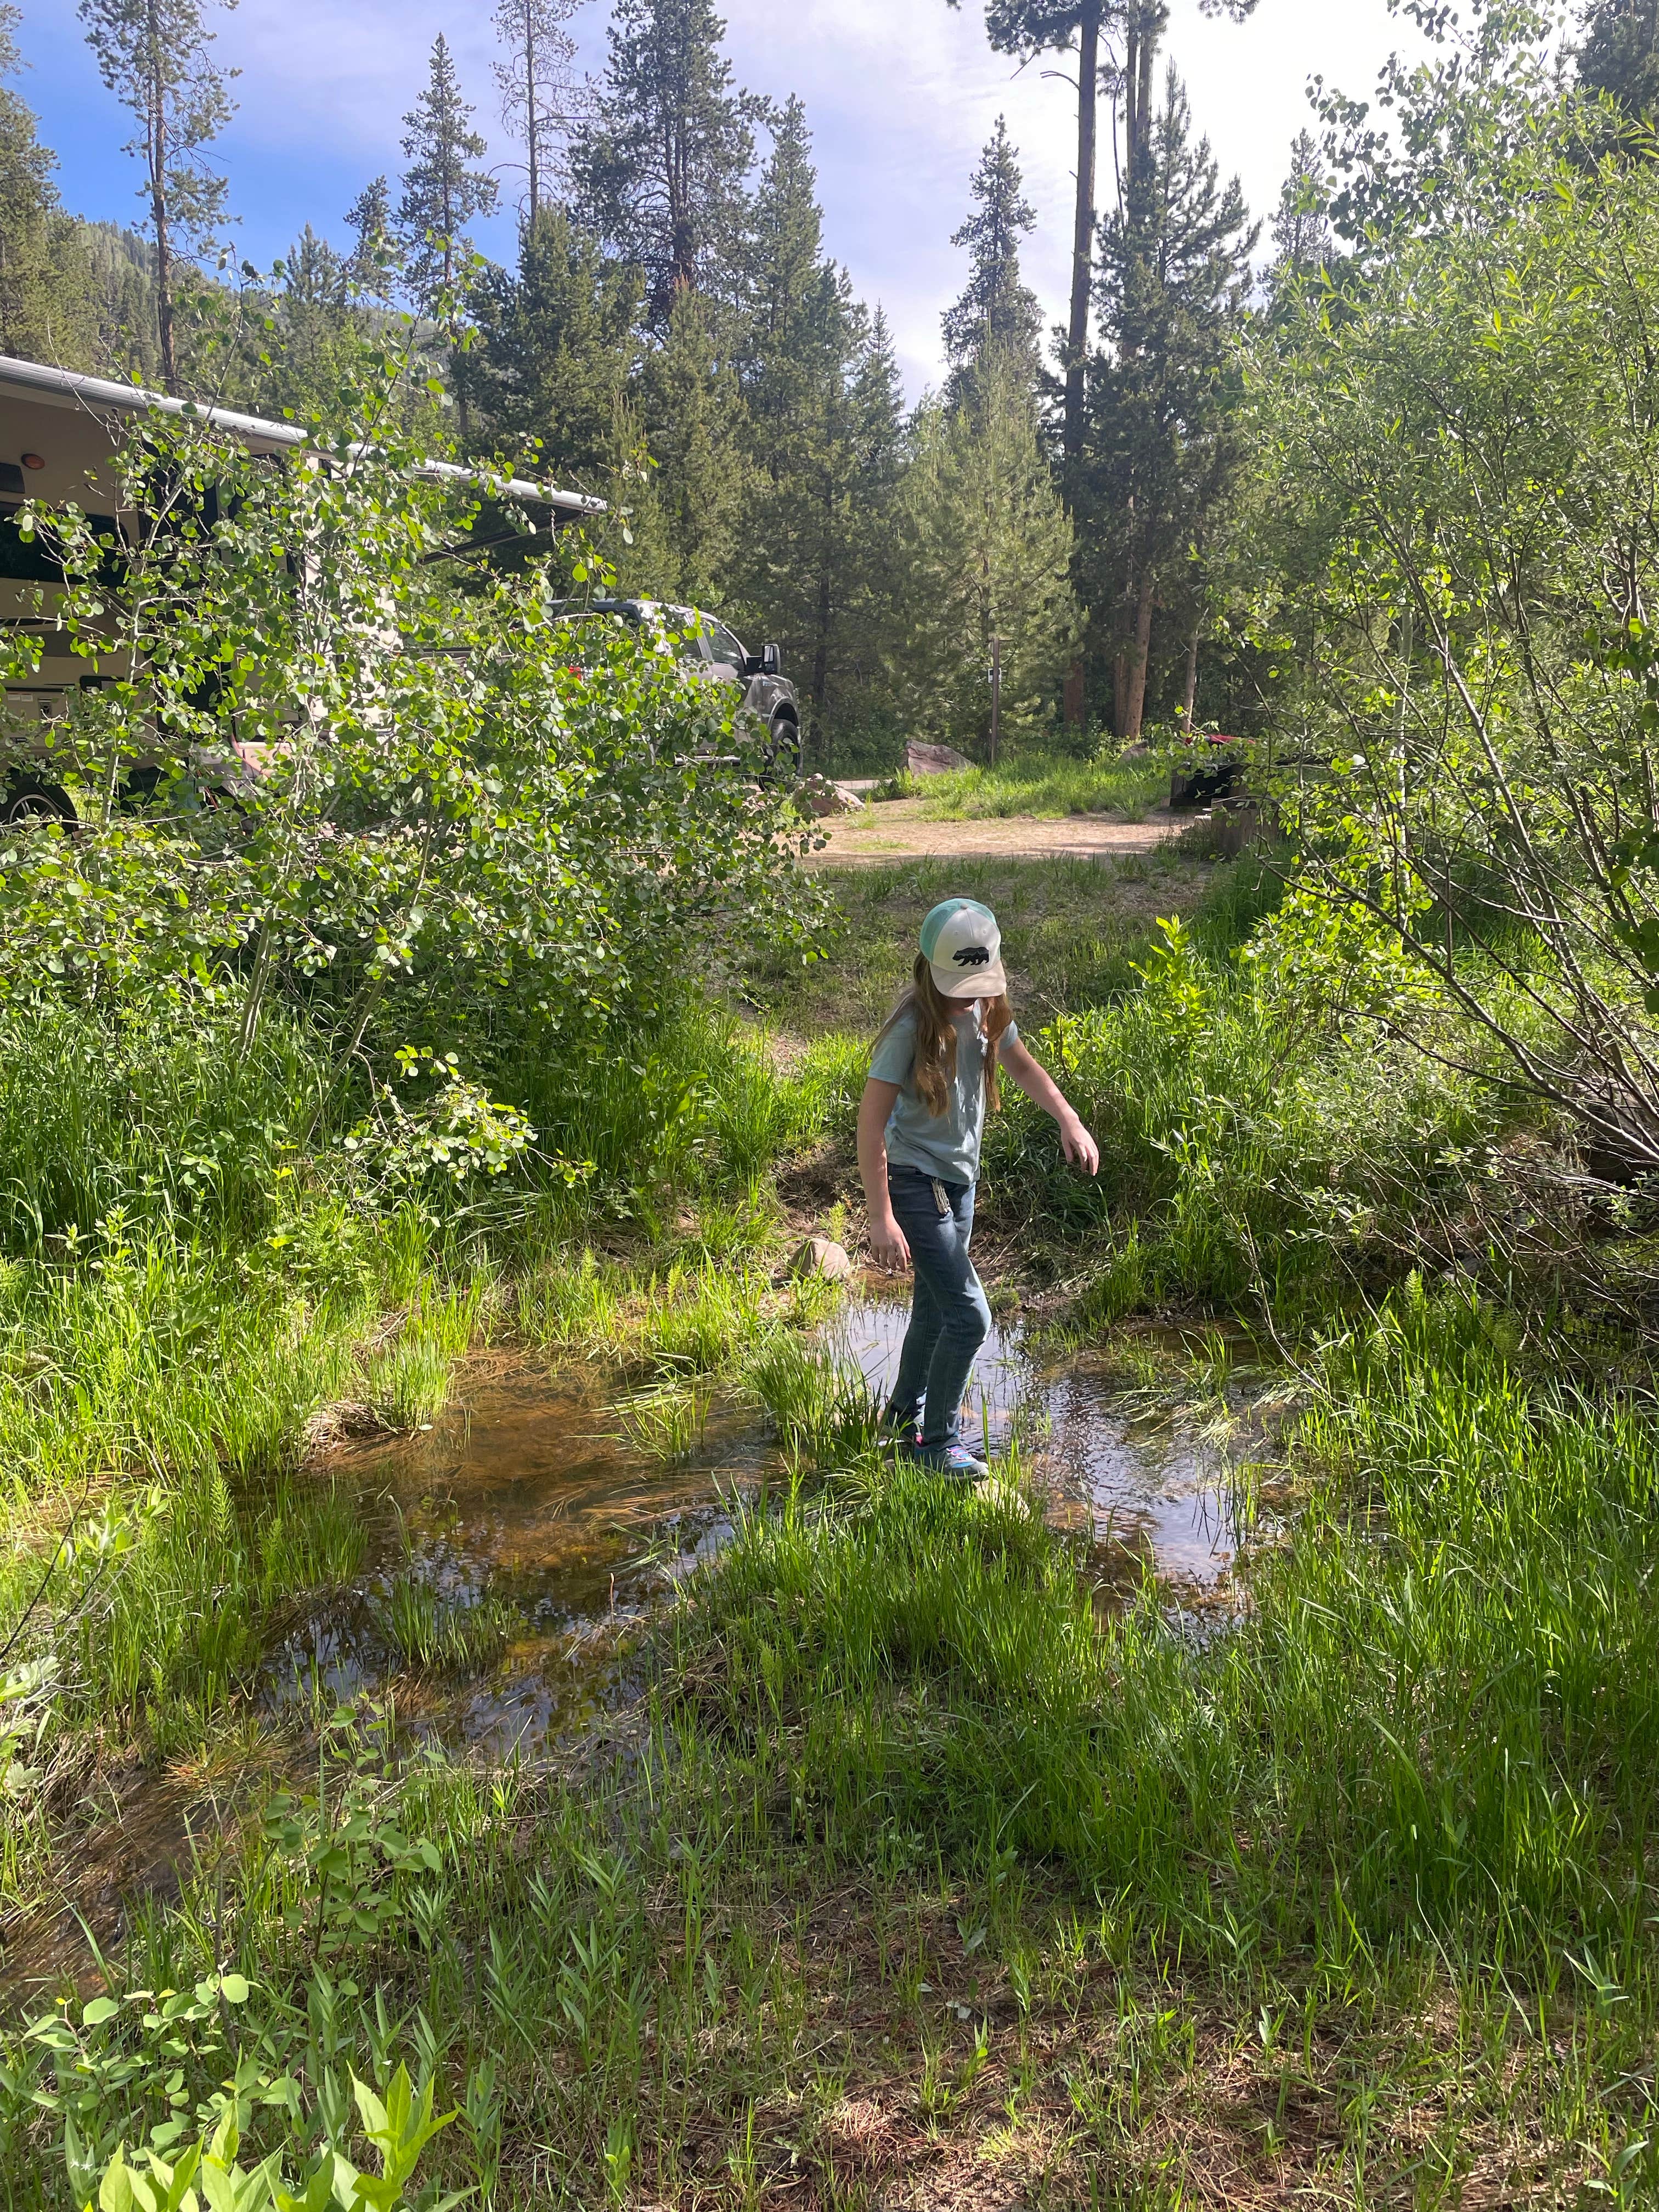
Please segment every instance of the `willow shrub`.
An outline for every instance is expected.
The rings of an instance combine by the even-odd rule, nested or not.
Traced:
[[[1659,442],[1659,368],[1652,348],[1651,302],[1659,275],[1659,185],[1646,130],[1618,132],[1608,112],[1544,96],[1520,114],[1486,105],[1496,87],[1474,70],[1420,73],[1402,91],[1404,161],[1420,164],[1417,191],[1340,278],[1317,282],[1262,335],[1254,366],[1263,501],[1260,544],[1284,686],[1274,796],[1300,847],[1300,871],[1279,933],[1337,1003],[1410,1012],[1450,1005],[1504,1055],[1511,1079],[1583,1125],[1595,1154],[1630,1181],[1659,1165],[1659,808],[1656,544],[1650,520]]]
[[[1037,1043],[1102,1146],[1100,1176],[1087,1182],[1064,1167],[1041,1116],[1016,1097],[988,1126],[987,1176],[994,1218],[1023,1218],[1066,1247],[1103,1245],[1114,1253],[1083,1317],[1104,1322],[1139,1303],[1172,1299],[1239,1309],[1268,1307],[1285,1321],[1311,1320],[1333,1302],[1380,1290],[1409,1269],[1435,1212],[1458,1212],[1482,1176],[1513,1113],[1483,1079],[1449,1072],[1370,1028],[1347,1029],[1282,993],[1249,961],[1208,952],[1199,931],[1170,921],[1140,970],[1138,988],[1118,1001],[1055,1021]]]
[[[79,806],[80,828],[18,821],[0,835],[0,1000],[167,1010],[210,1004],[232,1015],[244,1053],[284,1008],[309,1023],[337,1083],[363,1066],[389,1083],[399,1051],[465,1047],[460,1079],[513,1049],[581,1054],[619,1014],[650,1018],[733,936],[803,944],[822,907],[794,866],[805,836],[783,793],[762,782],[753,739],[666,636],[581,610],[597,573],[592,556],[553,546],[500,574],[453,559],[483,495],[434,477],[397,422],[411,356],[389,348],[275,467],[196,416],[140,417],[113,460],[112,500],[133,519],[118,564],[87,517],[25,506],[19,527],[51,541],[64,580],[40,591],[65,649],[100,674],[38,741]],[[7,649],[9,675],[29,674],[40,639],[20,629]]]

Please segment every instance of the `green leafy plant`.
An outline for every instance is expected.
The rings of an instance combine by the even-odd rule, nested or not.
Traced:
[[[758,782],[754,742],[672,651],[623,623],[596,617],[573,647],[568,592],[602,580],[592,554],[566,549],[508,574],[456,576],[449,555],[487,488],[434,474],[400,406],[423,367],[410,333],[370,352],[279,469],[270,469],[200,415],[142,416],[113,460],[112,495],[135,521],[113,566],[106,532],[75,507],[23,510],[22,534],[49,537],[64,574],[51,608],[65,649],[101,678],[40,740],[83,817],[73,839],[56,823],[9,823],[0,839],[0,976],[14,994],[123,994],[234,1005],[243,1050],[251,1052],[272,1005],[299,1002],[325,1039],[333,1076],[311,1126],[370,1060],[394,1060],[403,1005],[424,1010],[441,990],[451,1020],[487,1007],[523,1031],[574,1042],[630,1000],[651,1006],[692,939],[715,936],[735,919],[787,935],[808,929],[822,902],[792,867],[807,838],[778,792]],[[446,1059],[412,1056],[438,1083],[429,1111],[386,1110],[388,1168],[496,1172],[525,1152],[529,1127]],[[6,650],[10,674],[30,674],[40,641],[20,628]]]
[[[1467,31],[1456,58],[1400,87],[1413,118],[1401,160],[1432,165],[1431,190],[1371,174],[1392,229],[1335,313],[1315,288],[1259,359],[1261,426],[1280,509],[1298,508],[1297,545],[1275,549],[1309,580],[1273,599],[1261,635],[1295,634],[1284,720],[1297,731],[1269,781],[1299,848],[1295,890],[1279,927],[1336,1007],[1383,1015],[1432,1053],[1504,1078],[1576,1125],[1611,1176],[1635,1179],[1659,1166],[1659,668],[1650,613],[1658,578],[1647,520],[1652,466],[1649,303],[1659,262],[1659,183],[1597,111],[1543,94],[1525,42],[1540,34],[1534,10],[1495,8]]]
[[[362,2172],[341,2151],[331,2147],[291,2188],[283,2178],[284,2150],[278,2147],[251,2169],[239,2163],[241,2136],[238,2099],[231,2096],[210,2135],[168,2160],[152,2148],[141,2154],[143,2166],[128,2164],[125,2145],[118,2146],[97,2181],[98,2212],[402,2212],[426,2145],[458,2117],[456,2112],[434,2116],[434,2087],[429,2079],[416,2096],[405,2066],[399,2064],[383,2100],[354,2075],[351,2082],[364,2136],[377,2155],[378,2173]],[[424,2212],[447,2212],[472,2193],[465,2191],[422,2200]]]
[[[284,1791],[272,1797],[264,1814],[264,1833],[283,1869],[280,1911],[285,1925],[296,1936],[307,1936],[313,1960],[373,1943],[397,1924],[407,1909],[411,1890],[422,1878],[442,1873],[442,1857],[429,1838],[411,1835],[387,1805],[389,1768],[388,1718],[371,1710],[366,1720],[346,1710],[325,1729],[319,1756],[317,1789],[303,1796]]]

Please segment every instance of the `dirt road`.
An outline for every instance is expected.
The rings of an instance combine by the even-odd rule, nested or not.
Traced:
[[[1114,858],[1151,851],[1186,826],[1161,806],[1139,824],[1090,816],[1048,819],[1014,817],[962,820],[924,819],[925,800],[912,799],[873,804],[849,815],[829,818],[820,825],[830,842],[811,858],[819,865],[888,865],[909,858]]]

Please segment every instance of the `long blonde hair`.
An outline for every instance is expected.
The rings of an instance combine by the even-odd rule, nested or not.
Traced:
[[[918,1096],[932,1115],[942,1117],[949,1105],[949,1086],[956,1073],[957,1042],[955,1018],[970,1001],[948,998],[939,990],[926,955],[916,956],[913,984],[899,1000],[876,1041],[878,1044],[907,1014],[914,1017],[917,1034],[912,1076]],[[1000,1108],[999,1052],[1000,1039],[1012,1020],[1012,1006],[1006,994],[982,1001],[988,1106],[994,1111]]]

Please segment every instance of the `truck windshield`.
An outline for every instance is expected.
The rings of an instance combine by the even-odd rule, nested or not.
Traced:
[[[711,659],[715,663],[728,664],[739,670],[744,666],[747,657],[742,644],[730,629],[718,621],[706,616],[702,618],[702,634]]]

